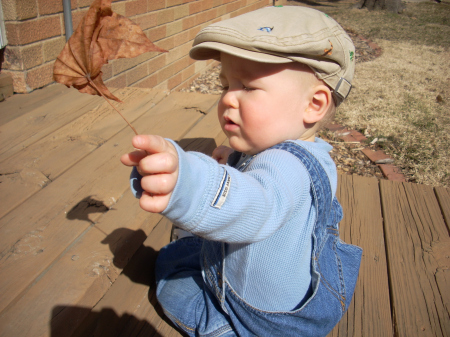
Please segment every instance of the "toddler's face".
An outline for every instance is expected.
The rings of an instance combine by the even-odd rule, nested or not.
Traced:
[[[308,101],[312,95],[311,73],[305,70],[301,70],[292,63],[280,64],[264,64],[221,53],[222,70],[220,75],[220,79],[224,88],[219,102],[218,111],[219,118],[222,128],[229,139],[231,147],[236,150],[251,155],[258,153],[280,142],[301,138],[306,129],[303,120],[303,114],[308,106]]]

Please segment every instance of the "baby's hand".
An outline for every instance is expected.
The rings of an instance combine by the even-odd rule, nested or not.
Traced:
[[[141,181],[141,186],[144,191],[140,200],[140,207],[145,210],[154,213],[159,213],[165,210],[168,205],[171,196],[176,184],[179,170],[178,155],[176,150],[172,143],[159,136],[151,135],[138,135],[133,138],[132,143],[137,150],[121,156],[121,162],[127,166],[136,166],[139,172],[143,177]]]
[[[214,150],[212,154],[212,158],[216,160],[219,164],[226,164],[229,156],[234,150],[232,148],[222,145],[221,145]]]

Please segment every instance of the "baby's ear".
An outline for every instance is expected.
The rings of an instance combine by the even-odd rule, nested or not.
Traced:
[[[305,123],[311,124],[316,123],[323,119],[327,113],[332,103],[332,96],[331,91],[328,86],[323,84],[319,84],[321,85],[316,86],[307,108],[304,114],[304,118],[303,119]]]

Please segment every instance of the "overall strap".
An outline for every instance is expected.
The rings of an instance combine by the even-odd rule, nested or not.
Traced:
[[[301,146],[293,142],[283,142],[272,147],[269,149],[278,149],[287,151],[297,157],[308,171],[311,183],[313,195],[313,202],[314,202],[317,214],[317,223],[326,223],[326,219],[330,216],[330,211],[331,213],[333,208],[332,206],[333,202],[331,186],[328,176],[320,163],[311,153]],[[316,227],[316,231],[321,229]]]

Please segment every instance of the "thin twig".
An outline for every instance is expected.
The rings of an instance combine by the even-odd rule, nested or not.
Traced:
[[[115,107],[114,106],[99,89],[92,80],[88,77],[87,78],[89,82],[101,95],[108,103],[111,107],[119,113],[119,114],[132,129],[137,136],[138,134],[138,132],[136,130],[130,123],[122,114],[119,110]]]
[[[336,141],[328,140],[326,141],[331,143],[346,144],[361,144],[361,142],[357,141],[352,142],[348,142]]]

